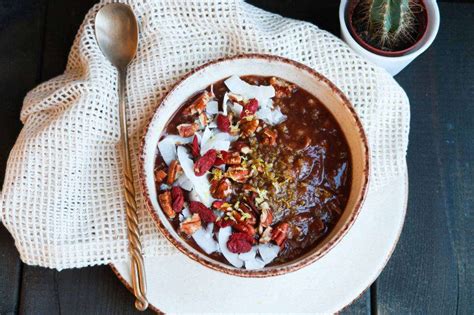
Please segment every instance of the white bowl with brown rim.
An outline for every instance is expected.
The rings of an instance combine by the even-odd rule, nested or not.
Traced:
[[[140,174],[142,190],[146,200],[147,209],[161,232],[176,248],[195,261],[205,266],[224,273],[244,277],[264,277],[280,275],[297,270],[318,260],[330,251],[345,235],[356,219],[360,211],[368,189],[369,173],[369,153],[367,139],[361,123],[353,107],[345,95],[329,80],[314,70],[300,63],[287,59],[269,55],[251,54],[220,59],[206,64],[194,70],[182,78],[165,96],[148,125],[143,139],[140,156],[140,162],[141,170]],[[321,101],[337,122],[345,137],[348,144],[351,157],[351,173],[352,180],[348,201],[344,210],[336,224],[326,237],[311,250],[299,258],[285,263],[256,270],[248,270],[240,268],[215,260],[194,248],[177,233],[158,204],[157,189],[154,178],[155,160],[158,153],[157,145],[170,119],[189,98],[215,82],[228,78],[233,75],[242,76],[246,75],[269,76],[279,77],[293,83],[309,92]]]

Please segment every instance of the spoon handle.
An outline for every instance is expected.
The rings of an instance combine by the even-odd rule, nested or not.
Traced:
[[[126,215],[129,243],[129,249],[131,257],[131,275],[134,294],[136,298],[135,307],[141,311],[145,310],[148,306],[148,302],[146,296],[146,286],[144,262],[142,254],[142,246],[140,240],[140,233],[138,225],[138,221],[137,206],[135,198],[135,193],[128,138],[126,109],[125,96],[126,76],[127,72],[125,67],[124,69],[118,69],[119,73],[119,114],[121,138],[121,155],[123,164],[123,168],[126,208]]]

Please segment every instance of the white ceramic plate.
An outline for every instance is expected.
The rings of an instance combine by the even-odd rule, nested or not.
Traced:
[[[353,301],[376,280],[390,257],[398,240],[405,219],[408,190],[408,178],[406,174],[396,179],[379,191],[369,191],[360,215],[345,237],[325,256],[316,262],[298,271],[276,277],[256,279],[231,276],[204,267],[177,251],[175,255],[164,257],[149,257],[145,259],[148,288],[148,298],[152,308],[168,313],[197,312],[228,312],[279,313],[286,312],[333,313],[339,311]],[[112,267],[123,283],[130,289],[131,283],[129,262],[113,263]]]
[[[211,62],[196,69],[181,80],[165,97],[157,109],[146,130],[143,142],[140,158],[142,191],[146,199],[147,208],[162,234],[181,251],[198,262],[208,267],[226,273],[247,277],[264,277],[282,274],[303,268],[324,256],[341,240],[356,220],[366,195],[369,178],[369,153],[367,139],[361,123],[349,101],[339,89],[326,78],[309,67],[288,59],[267,55],[250,54],[231,57]],[[307,253],[289,262],[256,270],[248,270],[234,267],[227,263],[223,263],[203,254],[194,248],[175,231],[165,214],[159,207],[154,172],[157,150],[157,144],[167,123],[185,101],[197,92],[202,90],[211,84],[220,80],[225,79],[233,75],[245,75],[276,76],[293,83],[309,92],[321,101],[337,122],[345,137],[351,154],[351,188],[345,208],[336,224],[324,239]]]

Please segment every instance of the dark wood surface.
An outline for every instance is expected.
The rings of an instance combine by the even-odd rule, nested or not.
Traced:
[[[474,3],[459,1],[440,2],[442,22],[438,37],[432,47],[398,75],[396,79],[406,91],[411,101],[411,120],[410,143],[407,158],[410,184],[408,210],[405,226],[395,251],[387,266],[372,287],[342,313],[349,314],[455,314],[474,314],[473,244],[474,190],[474,23]],[[64,70],[69,49],[82,19],[95,0],[66,1],[62,0],[0,0],[0,179],[2,183],[8,154],[21,128],[19,114],[24,94],[37,84],[59,74]],[[13,240],[4,227],[0,223],[0,314],[120,314],[137,313],[133,307],[133,299],[107,266],[58,271],[21,264]],[[286,16],[309,21],[338,35],[337,1],[292,0],[251,0],[254,5]]]

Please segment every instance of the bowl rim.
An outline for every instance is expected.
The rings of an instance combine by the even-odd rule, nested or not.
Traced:
[[[205,63],[191,70],[182,77],[172,86],[161,100],[145,126],[140,143],[139,154],[139,180],[142,195],[145,197],[145,207],[148,213],[150,214],[158,229],[173,246],[188,257],[206,267],[225,274],[247,278],[261,278],[281,275],[296,271],[306,266],[315,262],[326,255],[330,250],[336,246],[347,233],[354,223],[360,212],[367,195],[370,175],[370,152],[367,137],[360,120],[352,104],[342,91],[333,83],[324,76],[315,70],[299,62],[283,57],[267,54],[252,53],[250,54],[239,54],[231,56],[219,58]],[[171,94],[186,80],[198,72],[208,67],[219,63],[230,62],[244,59],[253,59],[285,63],[295,67],[301,71],[305,71],[318,79],[322,83],[327,85],[336,96],[340,98],[341,104],[348,110],[352,117],[355,126],[363,145],[363,158],[365,162],[362,172],[363,176],[361,192],[356,201],[352,215],[348,217],[346,222],[330,241],[317,251],[308,255],[303,258],[295,260],[285,265],[259,269],[251,270],[240,268],[236,268],[230,265],[223,267],[222,263],[211,259],[207,260],[201,257],[206,255],[196,250],[196,253],[189,250],[180,243],[186,240],[179,241],[174,237],[163,224],[159,216],[154,209],[149,193],[145,172],[145,148],[147,141],[147,136],[150,131],[150,127],[152,123],[156,119],[160,106],[167,101]]]

